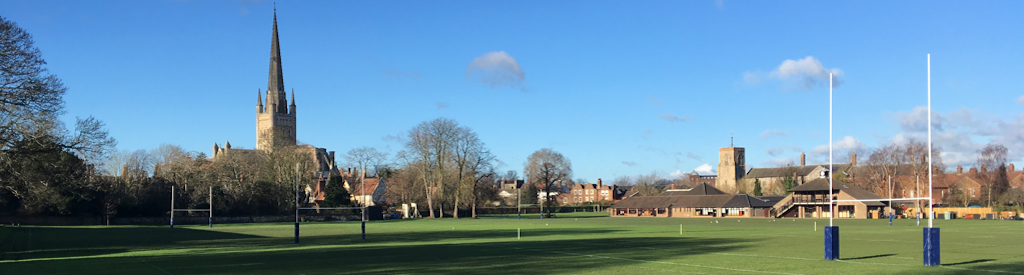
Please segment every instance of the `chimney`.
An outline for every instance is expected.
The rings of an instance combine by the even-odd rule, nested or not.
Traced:
[[[925,153],[924,155],[923,153],[920,158],[921,160],[921,164],[927,164],[926,157]]]
[[[851,162],[852,166],[856,166],[857,164],[857,156],[856,152],[853,152],[851,158]]]
[[[977,174],[978,171],[977,168],[970,168],[968,173],[972,175]]]
[[[1008,166],[1008,170],[1009,172],[1013,172],[1015,171],[1015,167],[1014,164],[1010,163]]]
[[[601,188],[602,186],[602,182],[601,178],[598,178],[597,180],[597,184],[598,188]],[[1012,164],[1011,163],[1010,166],[1011,172],[1013,168]]]
[[[962,166],[958,166],[957,169],[957,175],[959,175],[963,173],[963,168]]]
[[[806,165],[805,162],[805,154],[803,153],[801,153],[800,158],[800,165],[802,166]]]
[[[981,165],[981,167],[980,171],[983,172],[987,172],[987,170],[986,165],[982,164],[984,165]]]

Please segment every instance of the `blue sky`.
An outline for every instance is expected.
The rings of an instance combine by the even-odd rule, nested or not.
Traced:
[[[370,146],[395,155],[404,145],[405,132],[421,122],[445,116],[475,130],[500,161],[500,170],[521,170],[528,154],[549,146],[572,160],[576,178],[609,180],[619,176],[659,172],[665,175],[718,164],[717,149],[729,146],[730,135],[747,151],[748,167],[769,167],[795,162],[802,151],[811,163],[827,163],[828,127],[828,72],[836,73],[834,133],[837,162],[847,161],[849,151],[858,151],[864,160],[873,148],[912,138],[925,139],[926,54],[931,54],[935,144],[942,147],[945,164],[973,166],[977,150],[992,141],[1009,147],[1011,162],[1024,165],[1024,86],[1017,75],[1024,69],[1024,3],[1017,1],[777,1],[445,1],[280,1],[276,3],[286,90],[296,90],[299,141],[343,153],[355,147]],[[68,86],[66,120],[92,115],[105,122],[119,149],[152,149],[166,142],[209,154],[213,143],[255,148],[255,110],[257,89],[266,90],[274,2],[266,1],[0,1],[0,14],[31,33],[50,68]]]

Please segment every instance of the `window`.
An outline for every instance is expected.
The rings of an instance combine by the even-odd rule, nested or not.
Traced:
[[[601,195],[608,195],[609,191],[607,190],[601,190]]]
[[[975,193],[975,189],[971,188],[970,191],[970,195],[971,197],[975,197],[976,196]]]

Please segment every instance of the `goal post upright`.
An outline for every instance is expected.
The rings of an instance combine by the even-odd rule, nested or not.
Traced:
[[[932,129],[931,118],[932,114],[931,105],[931,82],[930,53],[927,56],[927,103],[928,141],[928,171],[929,179],[928,184],[929,192],[928,203],[929,201],[928,213],[929,217],[928,222],[928,227],[923,229],[923,261],[925,266],[938,266],[941,264],[940,257],[940,232],[939,228],[934,227],[933,220],[934,216],[933,209],[933,191],[932,184],[933,180],[932,153]]]
[[[833,126],[833,75],[831,72],[829,75],[829,159],[829,170],[827,174],[829,185],[829,222],[829,226],[824,227],[824,247],[826,260],[839,260],[839,228],[833,224],[834,209],[833,204],[837,201],[833,197],[833,152],[833,132],[832,134]]]
[[[209,227],[212,228],[213,209],[212,202],[213,202],[212,195],[212,185],[210,185],[209,188]]]
[[[170,228],[172,228],[173,230],[174,224],[174,210],[175,212],[174,206],[174,202],[175,188],[172,184],[171,188],[172,190],[171,194],[170,211]]]
[[[294,199],[295,197],[295,212],[294,235],[294,243],[299,243],[299,207],[300,209],[299,200],[299,181],[300,177],[299,175],[300,167],[300,163],[296,163],[296,189]]]

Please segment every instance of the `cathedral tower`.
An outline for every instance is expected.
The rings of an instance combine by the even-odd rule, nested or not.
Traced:
[[[262,100],[258,90],[257,119],[257,150],[271,150],[276,147],[294,145],[296,144],[296,122],[294,90],[292,92],[292,101],[289,105],[284,84],[278,35],[276,13],[276,8],[274,14],[268,86],[266,92],[266,99]]]

